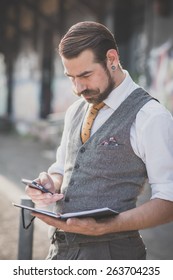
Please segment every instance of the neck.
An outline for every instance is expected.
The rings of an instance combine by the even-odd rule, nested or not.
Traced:
[[[123,81],[125,79],[126,75],[120,65],[119,65],[116,71],[115,70],[114,79],[115,83],[115,87],[119,86]]]

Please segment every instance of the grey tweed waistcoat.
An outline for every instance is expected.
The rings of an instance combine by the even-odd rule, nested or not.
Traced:
[[[121,212],[136,207],[136,201],[147,177],[146,167],[142,160],[135,154],[131,146],[130,139],[130,130],[138,112],[152,97],[146,92],[142,88],[138,88],[127,98],[109,118],[90,138],[85,144],[82,144],[80,137],[81,126],[87,109],[87,105],[85,101],[79,102],[79,105],[72,117],[68,135],[64,178],[62,186],[62,191],[66,197],[62,201],[57,203],[57,211],[62,213],[71,212],[94,209],[95,208],[108,207]]]

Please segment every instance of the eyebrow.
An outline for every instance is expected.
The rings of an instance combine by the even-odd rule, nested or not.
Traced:
[[[84,76],[93,72],[94,71],[85,71],[83,72],[78,75],[76,75],[76,77],[80,77]],[[69,77],[74,77],[74,76],[69,74],[66,72],[64,72],[65,75]]]

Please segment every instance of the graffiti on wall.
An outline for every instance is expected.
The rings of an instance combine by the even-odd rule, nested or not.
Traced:
[[[173,113],[173,41],[171,39],[159,47],[152,49],[148,62],[149,71],[150,77],[150,87],[149,89],[151,94],[155,97],[170,110],[171,113]]]

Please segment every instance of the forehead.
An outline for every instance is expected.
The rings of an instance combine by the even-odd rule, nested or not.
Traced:
[[[94,61],[94,55],[92,51],[90,50],[85,50],[78,56],[74,58],[69,59],[62,57],[62,62],[66,73],[70,75],[76,76],[85,71],[92,71],[96,65],[98,65],[99,64]]]

